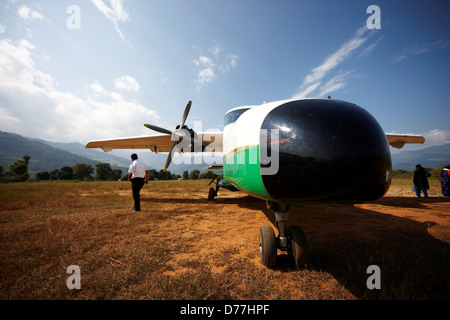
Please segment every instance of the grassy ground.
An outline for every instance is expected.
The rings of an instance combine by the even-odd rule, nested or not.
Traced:
[[[311,244],[311,265],[304,269],[297,269],[287,255],[280,252],[277,267],[272,269],[263,268],[259,263],[258,230],[261,224],[270,224],[271,218],[265,209],[264,202],[242,194],[221,190],[218,198],[211,202],[207,201],[208,181],[152,181],[141,191],[143,212],[131,214],[132,202],[129,182],[52,182],[0,184],[0,299],[235,299],[432,299],[449,297],[450,261],[450,230],[440,220],[450,222],[448,212],[448,199],[437,197],[428,203],[415,203],[410,190],[410,180],[394,179],[393,188],[407,189],[410,198],[389,197],[369,206],[330,206],[308,207],[323,213],[320,217],[303,215],[305,229]],[[366,267],[371,264],[379,264],[383,269],[382,290],[368,290]],[[69,290],[66,285],[67,267],[75,264],[81,268],[81,290]],[[405,217],[394,216],[386,210],[406,208]],[[437,218],[427,217],[420,222],[423,212],[429,212]],[[432,180],[432,190],[439,190],[438,182]],[[425,231],[433,227],[434,233]]]

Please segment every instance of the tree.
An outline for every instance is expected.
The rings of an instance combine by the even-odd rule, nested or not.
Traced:
[[[211,171],[208,171],[202,174],[200,174],[199,178],[202,179],[206,179],[210,180],[217,177],[217,175]]]
[[[59,177],[58,175],[59,180],[72,180],[73,178],[73,169],[72,167],[64,166],[66,167],[62,167],[59,171]]]
[[[28,166],[29,163],[29,159],[30,161],[31,157],[27,155],[25,155],[23,156],[23,160]]]
[[[36,173],[34,179],[39,181],[43,181],[50,180],[50,173],[49,173],[46,171],[41,171]]]
[[[191,171],[190,175],[190,179],[193,180],[197,180],[199,177],[200,171],[196,169],[195,169]]]
[[[183,180],[188,180],[189,178],[189,172],[188,171],[184,171],[182,176],[183,178]]]
[[[59,169],[55,169],[51,171],[50,174],[50,180],[58,180],[60,175]]]
[[[158,172],[154,169],[153,169],[149,170],[149,172],[148,179],[151,180],[159,180],[159,176]]]
[[[19,160],[9,165],[9,168],[14,177],[16,181],[25,181],[29,179],[28,168],[29,161],[31,157],[27,155],[25,155],[22,160]]]
[[[171,180],[172,178],[171,172],[169,171],[165,171],[165,173],[163,169],[161,169],[158,174],[160,180]]]
[[[73,179],[80,180],[88,180],[92,179],[92,175],[94,171],[92,165],[87,164],[83,163],[79,163],[73,166]]]
[[[111,180],[117,181],[117,180],[121,179],[122,175],[122,170],[120,169],[113,169],[111,175]]]
[[[97,163],[96,166],[96,171],[95,180],[101,180],[105,181],[107,180],[111,180],[112,175],[112,171],[111,167],[109,163]]]

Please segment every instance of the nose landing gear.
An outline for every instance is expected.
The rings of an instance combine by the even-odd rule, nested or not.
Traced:
[[[268,209],[275,213],[276,225],[279,235],[276,238],[272,227],[268,225],[265,225],[260,228],[259,236],[260,252],[260,259],[262,264],[268,267],[273,267],[276,263],[277,253],[277,249],[288,252],[293,258],[298,268],[303,267],[308,264],[308,256],[309,252],[307,239],[302,229],[298,226],[290,226],[286,229],[288,218],[289,205],[287,204],[268,201],[266,203]]]

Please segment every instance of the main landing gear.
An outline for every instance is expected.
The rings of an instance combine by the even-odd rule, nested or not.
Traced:
[[[211,201],[217,196],[219,188],[219,183],[221,179],[221,177],[215,177],[209,182],[208,186],[212,184],[213,183],[217,186],[213,187],[210,187],[209,189],[208,196],[208,200]]]
[[[286,229],[288,218],[289,205],[283,203],[279,203],[271,201],[267,201],[266,204],[268,209],[275,213],[276,223],[278,231],[278,237],[276,237],[273,228],[269,225],[265,225],[260,228],[259,236],[260,252],[260,259],[262,264],[268,267],[273,267],[276,263],[277,253],[277,249],[288,252],[289,255],[293,257],[298,268],[303,267],[308,264],[308,245],[306,237],[302,229],[298,226],[290,226]]]

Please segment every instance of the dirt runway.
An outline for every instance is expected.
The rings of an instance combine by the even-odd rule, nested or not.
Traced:
[[[133,203],[129,182],[64,182],[5,184],[0,186],[0,240],[3,245],[0,251],[0,297],[4,299],[99,300],[276,300],[423,299],[450,299],[450,198],[441,196],[438,181],[433,179],[429,199],[417,198],[410,190],[410,179],[394,180],[389,193],[375,202],[355,205],[309,204],[291,206],[288,224],[301,226],[308,238],[310,262],[305,268],[298,268],[288,254],[279,250],[276,267],[266,268],[261,264],[259,256],[259,227],[270,224],[275,230],[273,213],[267,209],[264,201],[250,197],[243,193],[221,189],[214,201],[208,201],[208,181],[152,181],[141,190],[141,212],[131,213]],[[67,286],[67,266],[78,265],[81,271],[82,290],[69,290]],[[381,281],[381,289],[368,288],[368,266],[379,266]]]
[[[320,291],[340,291],[334,296],[340,299],[367,298],[395,299],[400,298],[450,298],[450,198],[442,197],[438,188],[430,191],[430,198],[418,198],[409,190],[401,185],[393,185],[386,196],[372,203],[352,205],[316,204],[295,205],[291,207],[288,225],[292,224],[301,226],[307,236],[310,248],[311,264],[304,271],[321,278]],[[176,192],[171,194],[147,191],[143,193],[144,203],[155,205],[167,212],[178,211],[175,219],[166,220],[159,230],[170,230],[171,236],[180,237],[185,244],[190,244],[189,249],[181,253],[173,253],[164,274],[177,277],[194,272],[199,263],[215,274],[222,274],[232,259],[245,259],[254,271],[263,275],[285,273],[294,269],[293,262],[285,252],[278,251],[277,266],[268,270],[259,262],[259,227],[265,224],[273,225],[275,231],[273,214],[265,208],[265,202],[248,196],[240,192],[231,192],[221,189],[217,198],[212,201],[205,201],[208,192]],[[368,290],[365,282],[368,276],[367,269],[370,265],[378,265],[382,272],[382,290]],[[298,287],[293,286],[289,298],[293,299],[305,297],[304,289],[296,291]],[[308,298],[322,298],[319,294]]]

